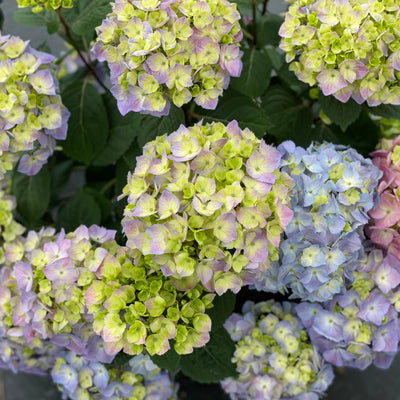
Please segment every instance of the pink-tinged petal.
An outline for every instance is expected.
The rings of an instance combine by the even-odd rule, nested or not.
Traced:
[[[347,80],[348,82],[352,83],[356,80],[359,80],[365,77],[369,71],[369,70],[361,61],[353,60],[344,60],[340,65],[340,72],[343,78]]]
[[[229,272],[225,272],[227,273],[223,273],[220,277],[216,279],[215,284],[215,290],[218,295],[222,295],[223,294],[228,290],[230,290],[234,293],[238,293],[240,291],[242,284],[241,280],[236,274]]]
[[[45,267],[43,271],[47,279],[53,282],[58,280],[70,283],[76,282],[79,277],[78,271],[76,270],[75,265],[71,259],[67,258],[64,258],[57,260],[50,264]]]
[[[330,69],[329,70],[325,70],[319,73],[317,80],[321,88],[324,95],[327,96],[332,94],[346,87],[348,82],[343,78],[338,70]]]
[[[349,85],[342,89],[334,93],[333,96],[337,99],[343,103],[346,103],[350,98],[353,94],[354,90],[354,85],[349,84]]]
[[[136,204],[135,210],[134,211],[131,215],[131,216],[138,217],[146,217],[152,215],[156,212],[155,203],[155,199],[147,193],[143,193]]]
[[[246,235],[246,242],[244,255],[251,261],[259,263],[267,261],[268,253],[268,240],[265,232],[258,231],[257,233],[253,232]]]
[[[169,217],[173,214],[177,213],[179,209],[180,203],[179,199],[176,196],[165,190],[164,190],[157,203],[157,209],[158,215],[160,219],[164,219]]]
[[[369,237],[372,242],[379,245],[384,247],[386,250],[388,245],[392,242],[394,238],[397,233],[394,229],[387,228],[383,229],[374,227],[369,227],[367,232]]]
[[[28,263],[17,262],[14,266],[15,279],[16,279],[18,287],[21,291],[29,292],[32,288],[33,280],[32,266]]]
[[[246,163],[246,170],[251,177],[261,182],[273,184],[276,180],[276,176],[273,173],[279,165],[280,161],[280,155],[278,151],[271,146],[266,145],[264,142],[261,142],[260,147],[260,151],[254,151],[249,158]]]
[[[200,214],[202,215],[211,216],[212,214],[223,206],[223,203],[216,201],[212,200],[210,201],[206,204],[202,203],[197,196],[194,196],[191,204],[196,211]]]
[[[288,206],[284,205],[283,205],[280,200],[275,206],[275,211],[277,215],[277,217],[279,221],[279,225],[284,229],[288,226],[292,219],[294,214],[293,210],[291,210]]]
[[[214,269],[213,267],[215,263],[215,261],[210,261],[202,260],[198,265],[197,270],[196,268],[197,275],[202,283],[205,285],[213,278],[214,273]],[[216,263],[220,263],[222,262],[218,262]]]
[[[213,233],[216,238],[220,240],[224,243],[229,243],[237,239],[238,235],[236,224],[236,216],[232,213],[226,213],[221,215],[216,219]]]
[[[395,224],[400,220],[400,203],[399,199],[395,196],[386,192],[381,195],[379,204],[377,208],[369,211],[369,215],[375,220],[375,224],[377,228],[389,228]]]
[[[123,340],[120,340],[116,342],[105,342],[104,344],[105,350],[108,355],[114,355],[118,353],[122,350],[123,346]]]
[[[147,232],[149,236],[150,240],[150,254],[159,255],[164,254],[166,250],[168,238],[168,231],[163,224],[156,224],[147,228]]]
[[[242,71],[243,64],[242,63],[241,58],[244,52],[240,51],[239,46],[233,45],[223,45],[221,48],[220,63],[221,67],[229,72],[230,75],[234,77],[239,77]]]
[[[288,12],[285,16],[285,20],[283,24],[280,27],[278,34],[283,38],[291,38],[295,29],[299,24],[301,22],[294,23],[296,17],[293,15],[289,13]]]
[[[388,254],[378,267],[374,275],[374,279],[376,283],[380,290],[384,293],[388,293],[392,289],[398,286],[400,282],[400,262],[394,255]]]
[[[46,69],[43,69],[29,75],[29,80],[35,90],[40,94],[54,95],[56,94],[55,89],[55,83],[52,75],[50,71]]]
[[[129,220],[125,222],[125,224],[123,228],[123,232],[130,238],[134,237],[145,231],[145,227],[143,222],[139,220],[133,219],[134,220]]]
[[[389,58],[389,61],[394,69],[398,71],[400,71],[400,51],[396,51],[396,52],[392,54]]]

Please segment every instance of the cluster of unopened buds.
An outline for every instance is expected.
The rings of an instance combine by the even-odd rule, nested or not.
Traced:
[[[110,68],[112,92],[118,103],[118,108],[124,116],[129,110],[159,116],[168,114],[171,102],[179,107],[194,98],[197,105],[207,109],[215,109],[219,97],[227,87],[231,76],[236,77],[240,75],[242,67],[241,59],[242,53],[239,49],[239,43],[242,38],[239,22],[240,17],[235,4],[225,0],[205,0],[193,2],[185,0],[117,0],[112,4],[113,10],[97,29],[97,40],[93,50],[98,60],[107,62]]]
[[[221,382],[223,389],[230,395],[231,399],[252,400],[267,399],[318,400],[331,383],[334,377],[332,366],[326,363],[311,343],[300,320],[296,315],[294,305],[288,302],[278,303],[272,300],[255,304],[249,301],[244,304],[242,311],[243,315],[235,314],[228,318],[224,325],[236,345],[233,361],[239,374],[238,378],[227,378]]]
[[[272,263],[258,278],[255,282],[256,289],[268,291],[290,290],[291,296],[306,300],[321,302],[331,299],[333,295],[345,289],[345,280],[356,267],[357,260],[363,253],[363,229],[368,220],[368,213],[377,203],[377,186],[382,173],[370,160],[363,157],[353,149],[326,143],[319,145],[312,145],[306,150],[289,141],[281,144],[278,149],[282,157],[282,171],[286,172],[296,183],[291,196],[291,207],[295,215],[284,232],[284,239],[280,246],[281,251],[279,262]]]
[[[57,140],[64,140],[66,137],[69,112],[63,105],[60,97],[57,93],[58,82],[55,77],[55,65],[52,63],[55,57],[49,54],[37,51],[30,46],[28,41],[24,41],[18,37],[6,35],[8,36],[0,36],[0,180],[6,171],[11,170],[21,154],[18,166],[19,171],[28,175],[34,175],[40,170],[54,150]]]
[[[286,62],[291,63],[289,68],[295,73],[298,79],[311,85],[319,85],[324,95],[332,95],[342,102],[346,102],[351,98],[360,103],[366,102],[371,106],[382,104],[400,104],[399,72],[400,68],[400,38],[397,22],[400,6],[392,0],[382,1],[348,0],[335,1],[318,0],[294,0],[290,6],[279,32],[282,39],[279,47],[286,52]]]
[[[32,12],[39,13],[46,9],[47,10],[55,10],[61,8],[71,8],[76,0],[17,0],[19,7],[27,7],[32,6]]]
[[[146,145],[142,156],[138,157],[135,172],[128,175],[128,183],[122,192],[128,197],[128,204],[124,211],[123,230],[127,237],[127,247],[139,250],[145,257],[147,263],[170,278],[173,285],[182,290],[191,289],[201,282],[207,290],[221,295],[229,289],[237,293],[243,285],[253,284],[256,274],[268,266],[268,260],[278,259],[281,234],[291,220],[293,214],[288,206],[290,190],[294,183],[286,173],[280,172],[281,156],[277,150],[261,141],[248,129],[242,130],[235,120],[226,126],[220,123],[203,125],[199,124],[188,128],[182,126],[172,134],[160,137]]]

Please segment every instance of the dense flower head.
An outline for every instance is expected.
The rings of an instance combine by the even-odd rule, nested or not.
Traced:
[[[373,163],[384,173],[378,185],[379,197],[379,205],[369,212],[371,219],[366,231],[371,241],[390,253],[400,259],[400,135],[393,139],[382,139],[381,148],[370,155],[373,157]]]
[[[98,279],[94,280],[85,295],[88,312],[94,317],[93,330],[102,337],[107,354],[115,354],[122,350],[129,355],[142,353],[144,349],[151,355],[157,354],[162,355],[170,349],[170,340],[174,338],[174,346],[177,354],[187,354],[192,352],[194,347],[202,347],[210,340],[211,318],[205,313],[206,309],[211,308],[215,294],[207,293],[202,286],[198,285],[190,290],[180,291],[173,287],[169,277],[164,276],[159,268],[154,268],[151,257],[142,255],[139,250],[130,250],[125,249],[114,257],[108,254],[97,272]]]
[[[354,279],[347,292],[337,295],[329,302],[323,305],[304,302],[296,307],[298,315],[308,332],[313,343],[323,355],[326,361],[337,366],[349,366],[364,369],[372,363],[381,368],[388,368],[397,352],[400,333],[398,314],[400,310],[400,262],[396,257],[365,243],[366,253],[358,262],[356,271],[353,272]]]
[[[278,151],[259,139],[248,129],[241,130],[235,120],[226,126],[220,123],[197,125],[187,128],[183,126],[168,136],[164,135],[146,145],[142,156],[138,157],[135,172],[128,175],[128,182],[123,192],[128,198],[128,204],[124,211],[123,230],[127,237],[127,246],[140,251],[152,267],[170,277],[173,285],[180,289],[189,289],[201,282],[207,289],[220,295],[229,289],[237,293],[242,286],[254,283],[255,275],[266,266],[269,259],[278,259],[278,248],[282,231],[286,228],[294,213],[288,208],[289,194],[293,183],[288,175],[279,171],[281,157]]]
[[[12,169],[15,162],[21,156],[18,168],[20,172],[29,175],[36,174],[52,153],[56,144],[56,140],[64,140],[66,136],[69,113],[62,103],[61,98],[57,93],[58,82],[55,77],[54,56],[46,53],[37,51],[29,45],[29,41],[25,41],[15,36],[0,36],[0,178],[7,171]]]
[[[353,149],[326,143],[322,144],[313,144],[306,150],[296,146],[292,141],[286,141],[277,148],[282,156],[281,166],[296,182],[291,199],[291,206],[295,214],[285,231],[285,239],[280,244],[281,256],[278,263],[272,263],[254,283],[258,290],[275,291],[288,289],[292,290],[292,296],[311,301],[326,301],[344,289],[345,279],[351,277],[351,271],[355,269],[357,259],[362,253],[363,226],[368,222],[367,212],[372,209],[377,199],[376,189],[381,173],[369,159],[365,159]]]
[[[279,47],[286,52],[286,60],[298,78],[312,86],[317,84],[325,95],[332,95],[342,102],[347,102],[351,97],[358,103],[366,102],[371,106],[382,104],[400,104],[399,72],[400,68],[400,35],[398,27],[398,14],[400,7],[395,0],[294,0],[290,6],[279,32],[282,39]]]
[[[80,353],[91,359],[107,362],[112,361],[113,356],[106,353],[104,344],[99,336],[94,335],[90,318],[86,315],[84,294],[87,288],[96,277],[96,272],[107,256],[117,253],[119,247],[113,239],[116,233],[94,225],[89,228],[82,226],[67,235],[62,231],[58,234],[51,228],[44,228],[37,232],[31,231],[24,235],[4,244],[4,254],[5,262],[1,269],[0,292],[0,338],[9,339],[13,337],[23,338],[27,344],[34,340],[48,340],[55,345],[67,348]]]
[[[111,73],[112,93],[117,100],[119,109],[122,115],[132,111],[159,116],[168,114],[171,102],[179,107],[194,98],[197,105],[207,109],[215,109],[219,97],[229,84],[230,76],[239,77],[242,67],[241,59],[242,53],[239,49],[239,43],[242,38],[239,22],[240,17],[235,4],[225,0],[117,0],[112,4],[113,10],[97,29],[97,40],[93,50],[98,60],[107,61]]]
[[[51,373],[52,378],[62,393],[64,399],[79,400],[171,400],[176,399],[176,392],[173,383],[166,372],[161,370],[153,363],[148,355],[142,354],[131,358],[129,362],[119,367],[114,367],[97,362],[92,362],[73,352],[60,352]]]
[[[380,132],[380,137],[386,139],[393,139],[396,137],[400,135],[400,120],[398,119],[391,118],[387,118],[372,116],[372,117],[375,121],[375,123],[379,126]],[[386,143],[386,147],[388,147],[387,145]]]
[[[261,400],[266,399],[277,400],[281,399],[290,400],[318,400],[333,380],[333,372],[332,367],[324,362],[321,356],[311,344],[302,324],[296,315],[294,305],[288,302],[278,303],[273,300],[255,304],[249,301],[244,304],[242,311],[243,315],[234,314],[225,322],[224,326],[236,344],[236,348],[232,362],[236,363],[236,369],[239,374],[238,378],[227,378],[222,381],[222,387],[230,396],[234,400]]]
[[[44,9],[49,10],[55,10],[61,8],[71,8],[76,0],[17,0],[19,7],[27,7],[32,6],[32,12],[37,13],[42,12]]]

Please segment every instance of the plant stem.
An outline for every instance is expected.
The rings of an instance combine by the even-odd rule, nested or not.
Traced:
[[[70,28],[64,18],[61,12],[61,10],[59,7],[56,11],[58,15],[60,21],[64,28],[65,34],[70,43],[74,48],[76,50],[79,57],[100,85],[101,87],[107,91],[108,91],[108,89],[100,79],[97,75],[94,69],[93,65],[89,64],[84,57],[75,41],[72,37],[70,30]]]
[[[253,47],[256,48],[257,48],[257,34],[256,15],[256,0],[253,0],[252,3],[252,29],[253,43]]]
[[[268,0],[264,0],[263,3],[262,14],[265,15],[267,11]]]

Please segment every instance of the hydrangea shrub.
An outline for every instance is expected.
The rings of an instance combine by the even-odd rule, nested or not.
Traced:
[[[212,1],[208,0],[197,1],[177,0],[173,1],[161,0],[117,0],[112,4],[113,10],[96,30],[97,38],[93,50],[98,60],[107,62],[110,68],[111,90],[117,100],[119,110],[123,115],[131,111],[159,116],[168,114],[171,104],[181,107],[192,99],[200,106],[207,109],[215,109],[219,98],[227,87],[231,76],[238,77],[242,68],[241,57],[242,53],[239,49],[239,43],[243,36],[239,24],[240,15],[235,4],[225,0]]]
[[[298,79],[312,86],[317,85],[325,95],[331,95],[345,103],[351,98],[358,103],[366,102],[371,106],[382,104],[400,104],[400,94],[398,72],[400,68],[400,39],[397,24],[397,14],[400,6],[393,1],[344,0],[340,1],[314,0],[294,0],[290,6],[279,32],[282,39],[279,47],[286,53],[286,60]]]

